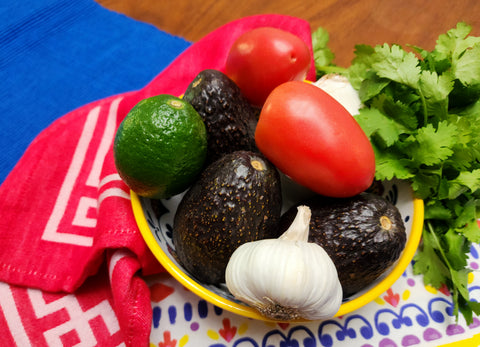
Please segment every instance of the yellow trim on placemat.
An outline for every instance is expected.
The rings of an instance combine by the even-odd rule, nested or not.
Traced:
[[[470,338],[463,340],[455,342],[440,345],[437,347],[479,347],[480,345],[480,333],[476,334]]]

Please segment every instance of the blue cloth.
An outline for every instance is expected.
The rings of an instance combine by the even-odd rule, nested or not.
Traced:
[[[112,95],[142,88],[168,65],[174,58],[192,44],[184,39],[161,31],[149,24],[140,22],[104,8],[92,0],[36,0],[10,1],[4,0],[0,5],[0,184],[4,180],[35,136],[57,118],[82,105]]]

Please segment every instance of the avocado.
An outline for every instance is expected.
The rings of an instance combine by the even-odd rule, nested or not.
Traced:
[[[184,94],[183,99],[190,103],[201,116],[205,124],[207,132],[207,163],[211,163],[223,155],[229,153],[240,150],[257,151],[254,136],[260,110],[250,104],[234,81],[220,71],[211,69],[207,69],[200,72],[189,85]]]
[[[358,292],[370,284],[398,259],[405,246],[406,238],[405,226],[399,211],[396,206],[386,199],[378,195],[370,193],[362,193],[350,198],[328,198],[318,195],[300,203],[311,208],[312,215],[310,223],[309,242],[314,242],[324,248],[336,266],[345,298]],[[296,207],[292,207],[282,216],[280,229],[286,230],[293,220],[296,213]]]
[[[276,168],[261,154],[248,151],[237,151],[225,155],[211,164],[203,171],[198,180],[186,193],[182,199],[175,214],[172,236],[178,260],[199,281],[210,284],[219,284],[225,282],[225,270],[230,257],[236,248],[246,242],[267,238],[277,238],[281,234],[278,229],[281,213],[282,198],[279,174]]]

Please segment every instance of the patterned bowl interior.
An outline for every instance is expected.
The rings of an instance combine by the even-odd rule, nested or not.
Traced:
[[[142,235],[151,251],[167,271],[191,291],[213,304],[230,311],[253,319],[267,320],[254,309],[235,299],[229,292],[225,285],[206,285],[198,281],[186,271],[177,260],[174,246],[172,240],[173,219],[178,205],[183,195],[179,194],[169,199],[161,200],[153,200],[141,197],[131,192],[133,212]],[[407,242],[404,250],[398,261],[371,285],[355,295],[344,300],[336,316],[340,316],[356,310],[373,300],[387,290],[402,274],[412,259],[420,241],[423,224],[423,201],[415,198],[409,185],[401,181],[383,181],[381,185],[382,195],[396,205],[402,216],[405,224],[407,235]],[[283,198],[283,211],[310,193],[301,190],[293,183],[282,176]]]

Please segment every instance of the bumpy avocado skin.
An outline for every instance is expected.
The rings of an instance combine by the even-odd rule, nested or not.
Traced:
[[[279,174],[276,168],[260,154],[248,151],[237,151],[226,155],[208,166],[201,175],[198,181],[187,192],[180,203],[174,218],[173,239],[178,260],[192,275],[202,282],[212,284],[218,284],[225,282],[225,271],[229,258],[236,248],[246,242],[266,238],[275,238],[279,236],[278,224],[280,220],[282,200]]]
[[[405,245],[406,239],[405,225],[398,209],[391,202],[380,196],[369,193],[363,193],[352,198],[338,199],[316,196],[300,204],[310,206],[312,213],[310,224],[309,242],[313,242],[322,246],[332,259],[336,267],[342,287],[345,299],[366,287],[376,279],[390,266],[398,259]],[[292,221],[296,213],[296,206],[288,211],[282,216],[281,229],[286,230],[287,225]]]
[[[183,99],[190,103],[200,115],[204,121],[207,131],[207,162],[210,163],[214,161],[224,154],[240,150],[257,151],[254,138],[255,130],[259,114],[259,109],[251,105],[241,92],[240,88],[230,78],[220,71],[211,69],[207,69],[200,72],[194,79],[187,88],[184,94]]]

